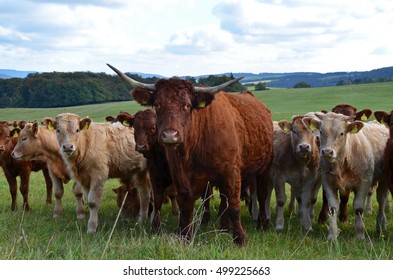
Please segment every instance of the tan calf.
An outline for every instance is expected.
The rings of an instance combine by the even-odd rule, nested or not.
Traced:
[[[81,183],[87,196],[88,205],[90,210],[90,217],[88,223],[88,233],[95,233],[98,225],[98,211],[105,181],[109,178],[119,178],[124,186],[132,184],[137,188],[140,196],[141,208],[139,215],[139,220],[147,218],[150,199],[151,197],[151,187],[147,169],[147,165],[146,160],[143,155],[135,151],[135,144],[134,137],[130,129],[120,124],[116,125],[107,123],[93,123],[90,118],[81,118],[74,114],[67,113],[58,115],[55,120],[47,118],[46,123],[49,127],[53,127],[56,131],[58,141],[59,141],[61,154],[72,172],[72,176]]]
[[[64,193],[63,185],[69,182],[71,177],[66,165],[60,153],[60,147],[57,140],[55,131],[50,131],[45,127],[39,126],[37,122],[32,123],[27,123],[21,132],[18,141],[11,155],[16,159],[27,160],[34,160],[39,159],[47,163],[49,171],[54,187],[56,202],[55,200],[54,217],[57,218],[62,215],[62,204],[61,200]],[[77,200],[76,211],[78,219],[84,219],[83,198],[82,187],[75,181],[73,188],[74,194]]]
[[[338,192],[343,193],[354,191],[355,195],[353,205],[354,211],[356,215],[355,220],[355,233],[357,238],[361,239],[365,239],[365,232],[363,220],[363,215],[366,197],[373,185],[378,181],[377,198],[379,205],[379,209],[377,219],[377,232],[386,229],[386,219],[384,211],[387,193],[387,188],[385,182],[382,177],[383,158],[383,154],[387,140],[389,136],[389,132],[386,127],[375,122],[369,123],[364,123],[360,121],[354,121],[352,117],[346,116],[330,112],[326,114],[315,113],[319,119],[311,118],[304,118],[303,122],[312,130],[320,129],[321,175],[322,185],[327,197],[331,218],[329,228],[329,234],[328,239],[332,240],[336,240],[339,232],[337,224],[337,214],[339,207],[338,196]]]
[[[318,147],[316,143],[315,135],[303,124],[302,120],[303,116],[294,116],[291,122],[287,121],[280,121],[277,126],[274,126],[274,155],[271,170],[272,183],[274,187],[276,195],[276,231],[282,231],[284,227],[284,221],[283,208],[286,202],[285,183],[291,184],[291,196],[296,197],[299,204],[299,218],[303,226],[307,230],[311,230],[314,213],[314,207],[320,186],[319,175],[319,156]],[[267,204],[270,205],[270,198]]]

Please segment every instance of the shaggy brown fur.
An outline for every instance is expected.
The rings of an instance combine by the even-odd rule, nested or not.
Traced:
[[[162,80],[156,83],[154,92],[137,89],[132,92],[134,99],[143,105],[155,106],[157,117],[159,141],[164,143],[172,177],[178,189],[178,201],[181,213],[179,222],[181,235],[189,241],[192,237],[192,219],[195,200],[206,192],[207,184],[200,184],[201,180],[208,181],[219,188],[222,197],[228,200],[228,209],[224,208],[225,203],[221,203],[220,212],[224,215],[222,221],[221,228],[228,230],[232,224],[234,242],[243,245],[247,243],[246,236],[240,222],[240,196],[242,180],[248,186],[253,179],[257,178],[257,190],[260,207],[260,213],[258,221],[259,227],[266,225],[267,219],[264,206],[267,194],[268,174],[273,153],[273,132],[271,114],[264,104],[249,94],[207,93],[194,93],[194,89],[190,82],[177,79]]]

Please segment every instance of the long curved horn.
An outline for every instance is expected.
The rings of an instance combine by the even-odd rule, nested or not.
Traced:
[[[153,84],[147,84],[139,82],[129,77],[119,70],[111,65],[107,63],[108,68],[109,67],[121,77],[124,81],[128,83],[134,88],[141,88],[153,91],[155,90],[155,85]]]
[[[245,77],[239,77],[226,82],[220,85],[212,87],[194,87],[194,92],[197,93],[216,93],[233,84],[244,78]]]

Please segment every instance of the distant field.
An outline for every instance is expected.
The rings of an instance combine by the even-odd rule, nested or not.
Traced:
[[[348,86],[299,89],[273,89],[265,91],[254,91],[255,96],[261,100],[271,109],[274,120],[288,119],[293,115],[324,109],[329,110],[337,104],[342,103],[348,103],[353,105],[360,109],[368,108],[372,110],[393,110],[393,83],[373,83],[375,84],[354,85]],[[54,117],[60,113],[70,112],[75,113],[83,117],[87,116],[91,117],[94,121],[101,122],[105,121],[106,115],[115,115],[121,110],[133,113],[144,108],[130,100],[129,102],[119,102],[81,106],[61,108],[38,109],[30,108],[12,108],[0,109],[0,120],[18,120],[23,119],[31,121],[36,120],[41,120],[45,117]]]
[[[59,259],[63,260],[84,259],[186,259],[234,259],[313,260],[355,260],[364,259],[368,260],[393,259],[393,212],[388,213],[388,230],[385,235],[377,236],[375,229],[377,203],[373,196],[374,212],[370,215],[365,215],[365,224],[367,232],[367,241],[356,240],[354,236],[352,201],[349,202],[349,224],[339,224],[341,231],[337,244],[326,241],[327,226],[313,223],[314,232],[304,232],[294,216],[290,216],[286,205],[284,231],[278,235],[274,230],[275,212],[274,198],[271,205],[272,213],[272,221],[268,232],[260,232],[255,229],[256,223],[251,218],[246,207],[242,201],[241,219],[249,241],[248,247],[240,248],[232,244],[231,235],[219,232],[219,222],[218,211],[219,199],[216,193],[212,203],[212,217],[208,226],[199,226],[196,218],[196,236],[193,244],[185,244],[176,236],[177,220],[170,215],[169,204],[163,208],[163,230],[161,234],[151,236],[149,223],[139,224],[135,222],[115,222],[118,211],[114,194],[111,189],[118,186],[118,180],[109,180],[105,185],[102,204],[99,211],[99,221],[98,232],[94,235],[87,235],[87,218],[83,221],[77,221],[75,213],[75,200],[72,194],[71,183],[65,186],[65,192],[63,200],[64,216],[57,220],[52,219],[54,205],[45,204],[44,183],[41,173],[35,173],[31,176],[30,203],[32,210],[25,214],[20,208],[12,213],[10,209],[10,196],[6,180],[0,170],[0,259]],[[272,89],[268,91],[253,92],[272,110],[274,120],[289,119],[292,115],[324,109],[330,110],[337,103],[351,103],[360,109],[367,108],[374,110],[393,110],[393,83],[351,86],[302,89]],[[45,117],[65,112],[72,112],[82,116],[90,116],[95,121],[105,121],[105,116],[117,114],[121,110],[133,113],[143,108],[132,101],[75,107],[44,109],[0,109],[0,120],[40,120]],[[322,198],[320,194],[316,207],[316,216],[320,212]],[[21,205],[20,193],[17,201]],[[85,211],[88,218],[88,210],[86,206]],[[113,236],[109,235],[114,227]]]

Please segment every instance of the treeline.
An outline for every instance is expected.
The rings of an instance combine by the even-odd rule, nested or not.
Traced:
[[[393,82],[393,78],[379,77],[380,78],[363,77],[365,78],[350,79],[346,80],[342,80],[337,83],[337,86],[347,85],[356,84],[361,84],[374,83]]]
[[[49,73],[40,73],[30,74],[25,78],[0,79],[0,108],[14,107],[15,108],[39,108],[62,107],[92,104],[121,101],[127,101],[132,99],[130,92],[130,87],[125,83],[116,75],[109,75],[104,73],[82,72],[51,72]],[[231,79],[234,76],[210,76],[197,81],[191,77],[187,77],[194,85],[201,86],[213,86]],[[155,83],[159,78],[155,77],[149,78],[144,78],[135,74],[128,75],[136,80],[146,83]],[[234,91],[241,91],[245,89],[238,90],[241,84],[237,83],[228,89]]]

